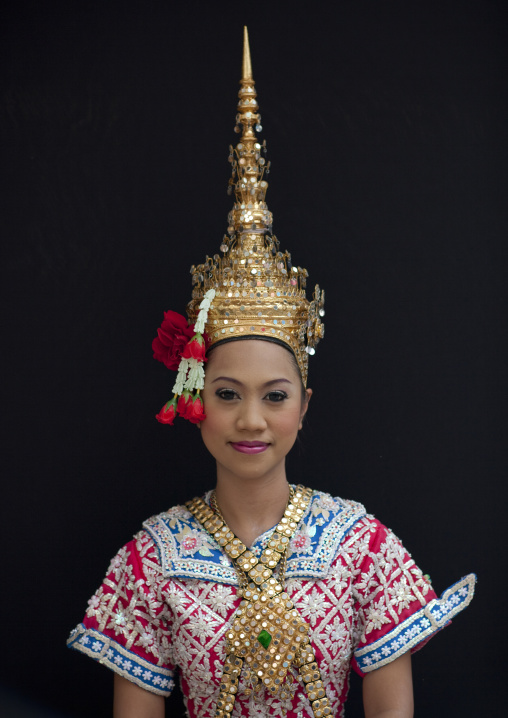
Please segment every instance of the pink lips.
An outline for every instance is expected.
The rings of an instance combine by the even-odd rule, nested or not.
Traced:
[[[268,448],[269,444],[264,442],[254,441],[243,441],[241,442],[231,442],[231,446],[236,450],[242,453],[249,454],[256,454],[260,453],[264,451]]]

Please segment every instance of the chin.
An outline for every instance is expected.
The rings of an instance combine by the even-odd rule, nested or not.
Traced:
[[[226,474],[241,481],[255,481],[274,477],[282,473],[285,477],[285,460],[276,465],[267,466],[261,459],[262,455],[240,455],[240,461],[224,463],[217,461],[218,475]]]

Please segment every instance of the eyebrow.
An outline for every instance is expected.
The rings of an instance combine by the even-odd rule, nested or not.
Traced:
[[[240,381],[231,377],[223,376],[219,376],[211,382],[214,383],[221,381],[226,381],[232,383],[236,385],[243,386],[243,383]],[[290,384],[293,383],[289,380],[284,378],[278,378],[266,382],[261,386],[266,387],[280,383],[286,383]]]

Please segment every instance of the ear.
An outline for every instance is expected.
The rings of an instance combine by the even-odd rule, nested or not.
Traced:
[[[313,392],[312,389],[309,388],[305,390],[305,397],[302,401],[301,411],[300,415],[299,430],[301,430],[303,425],[303,421],[304,417],[307,412],[310,400]]]

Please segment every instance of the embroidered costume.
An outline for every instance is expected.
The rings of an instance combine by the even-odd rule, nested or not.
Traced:
[[[362,676],[389,663],[408,651],[417,650],[471,601],[475,580],[472,574],[458,581],[438,599],[430,584],[393,533],[367,513],[361,505],[302,487],[291,487],[289,501],[278,524],[248,548],[229,530],[211,493],[149,519],[140,533],[113,558],[104,582],[90,600],[85,619],[71,634],[69,645],[104,664],[144,689],[163,696],[170,694],[178,673],[190,718],[259,718],[271,716],[294,718],[329,718],[343,715],[351,666]],[[229,188],[235,200],[218,254],[191,268],[193,291],[187,309],[188,319],[169,310],[152,345],[155,357],[177,373],[172,396],[155,418],[171,426],[177,414],[197,424],[206,419],[202,396],[207,352],[223,342],[251,339],[275,341],[294,355],[303,388],[307,387],[308,359],[324,334],[324,292],[316,285],[311,301],[306,298],[307,269],[294,265],[289,252],[282,252],[272,230],[273,217],[266,204],[266,143],[255,136],[262,129],[245,29],[243,65],[235,130],[242,133],[236,147],[229,147],[232,172]]]
[[[225,659],[226,635],[241,599],[237,594],[238,576],[230,560],[214,538],[207,533],[185,507],[177,506],[144,522],[144,529],[113,558],[104,582],[90,600],[85,619],[72,633],[68,645],[90,656],[146,689],[161,695],[169,696],[178,673],[190,718],[211,718],[215,713]],[[290,543],[287,559],[285,591],[310,627],[310,640],[334,717],[343,715],[350,668],[362,675],[385,665],[409,650],[415,651],[472,601],[475,579],[473,573],[457,582],[438,599],[429,582],[391,531],[367,513],[361,505],[316,491]],[[290,696],[285,699],[251,691],[241,675],[232,715],[254,718],[286,715],[290,718],[312,718],[312,710],[299,673],[291,667],[286,683]],[[271,531],[259,537],[250,550],[258,557],[266,547]]]

